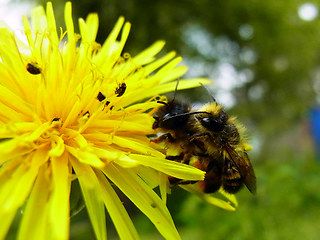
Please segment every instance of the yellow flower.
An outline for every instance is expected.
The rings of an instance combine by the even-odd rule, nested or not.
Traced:
[[[79,19],[80,35],[75,33],[71,11],[71,3],[67,2],[65,8],[66,31],[57,32],[52,4],[48,2],[46,12],[40,6],[33,11],[30,26],[27,17],[23,17],[24,31],[28,44],[19,41],[7,27],[0,28],[0,204],[0,240],[5,237],[17,211],[23,212],[17,239],[68,239],[69,233],[70,204],[69,199],[72,181],[78,180],[89,216],[97,239],[106,239],[105,207],[113,221],[121,239],[139,239],[138,234],[124,207],[114,190],[111,182],[116,186],[150,219],[165,239],[176,239],[180,238],[166,205],[167,181],[166,175],[189,180],[203,180],[204,172],[190,166],[167,160],[160,148],[149,140],[147,135],[154,133],[152,126],[152,109],[158,106],[155,98],[166,92],[175,90],[176,80],[186,72],[186,67],[178,65],[181,59],[171,52],[159,58],[155,57],[165,44],[160,40],[136,56],[132,57],[122,51],[130,30],[130,24],[120,17],[114,28],[102,46],[95,42],[98,26],[98,15],[90,14],[86,20]],[[192,80],[180,80],[180,89],[198,86],[199,82],[208,83],[204,78]],[[160,189],[161,198],[152,190],[158,185]]]

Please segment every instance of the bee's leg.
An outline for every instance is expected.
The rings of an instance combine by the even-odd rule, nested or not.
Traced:
[[[193,184],[194,184],[198,182],[199,181],[194,181],[188,180],[190,181],[185,180],[181,180],[181,181],[176,184],[184,185]]]
[[[190,142],[196,146],[199,150],[199,152],[206,152],[206,148],[204,142],[205,139],[206,141],[206,138],[210,137],[210,134],[208,133],[195,133],[197,134],[193,134],[189,139]]]
[[[185,152],[183,156],[183,160],[181,162],[187,165],[189,165],[191,157],[192,157],[192,153]]]
[[[170,176],[168,177],[170,184],[175,185],[183,185],[194,184],[198,182],[199,181],[184,180],[177,178],[175,178]],[[202,164],[201,165],[200,161],[197,161],[193,166],[201,170],[204,170]],[[190,159],[191,158],[187,159],[184,161],[189,162],[184,164],[189,164],[190,160]]]
[[[169,133],[165,133],[167,134],[164,134],[154,139],[149,140],[152,142],[159,143],[166,141],[164,142],[171,142],[171,143],[175,141],[174,137]]]
[[[180,162],[182,159],[183,161],[184,155],[182,152],[180,155],[176,155],[174,156],[170,155],[168,156],[167,154],[166,159],[175,161]]]
[[[180,155],[174,156],[166,156],[166,159],[168,159],[183,163],[188,165],[190,161],[190,155],[188,154],[181,153]],[[177,178],[170,176],[168,176],[168,179],[171,185],[175,185],[182,184],[182,185],[193,184],[197,182],[197,181],[184,180],[182,179]]]
[[[190,161],[190,157],[191,155],[183,153],[178,154],[180,155],[168,155],[167,154],[166,159],[175,161],[181,163],[188,165],[189,165]]]
[[[193,141],[197,139],[197,140],[201,140],[204,139],[209,138],[211,137],[210,133],[206,132],[202,133],[197,133],[193,134],[190,138],[190,141]]]
[[[181,179],[170,176],[168,178],[171,185],[180,185],[180,184],[182,185],[193,184],[199,181],[181,180],[183,179]]]
[[[210,157],[210,155],[206,153],[200,152],[196,152],[192,154],[195,156],[204,157]]]

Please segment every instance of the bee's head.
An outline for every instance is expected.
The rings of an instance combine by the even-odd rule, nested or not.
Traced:
[[[180,103],[178,102],[174,102],[173,100],[169,100],[168,103],[163,102],[159,101],[157,102],[162,104],[164,105],[160,107],[156,113],[156,116],[154,116],[155,121],[153,125],[153,129],[160,128],[166,129],[169,130],[173,130],[181,128],[183,128],[187,122],[189,118],[189,115],[184,115],[184,114],[189,112],[190,108],[189,104]]]
[[[199,114],[195,116],[197,120],[201,123],[202,126],[211,131],[215,132],[219,132],[223,130],[224,129],[228,119],[228,116],[226,112],[221,109],[218,114],[213,114],[209,112]]]

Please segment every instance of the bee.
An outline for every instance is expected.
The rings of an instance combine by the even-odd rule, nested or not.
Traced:
[[[183,145],[185,144],[185,137],[191,137],[193,133],[190,128],[186,127],[189,121],[190,115],[182,115],[190,112],[191,108],[189,104],[180,103],[175,101],[174,99],[170,99],[167,103],[162,101],[156,101],[164,106],[160,106],[155,113],[154,120],[155,118],[152,128],[155,129],[160,129],[161,132],[166,132],[166,133],[157,138],[152,140],[152,141],[157,143],[165,141],[168,145],[174,145],[177,147],[184,149]],[[178,115],[180,117],[174,117]]]
[[[26,67],[26,70],[30,73],[34,75],[37,75],[41,73],[41,69],[36,65],[38,64],[32,63],[28,63]]]
[[[221,106],[214,101],[214,102],[204,105],[197,114],[193,115],[194,122],[193,122],[196,133],[192,135],[189,141],[194,141],[195,139],[203,144],[205,151],[209,158],[206,171],[208,173],[211,171],[217,171],[216,168],[220,168],[221,174],[221,186],[225,191],[233,194],[239,191],[244,184],[252,194],[256,192],[256,179],[253,168],[246,151],[246,144],[242,134],[243,127],[237,123],[235,118],[228,115]],[[205,182],[210,180],[210,174],[207,175],[207,180],[205,176]],[[215,192],[208,187],[207,192]],[[216,164],[209,164],[213,162]]]
[[[156,101],[160,104],[162,104],[155,112],[154,118],[155,120],[153,124],[152,128],[159,132],[163,134],[156,138],[151,140],[151,141],[156,143],[165,142],[167,147],[177,149],[178,153],[177,155],[166,156],[167,159],[178,161],[188,164],[190,160],[190,155],[195,145],[187,140],[195,133],[190,125],[191,109],[191,105],[187,103],[180,102],[175,99],[176,91],[177,93],[178,81],[174,93],[174,97],[166,102],[160,101]]]
[[[178,154],[174,156],[168,156],[165,158],[191,165],[206,172],[205,179],[198,182],[199,188],[206,193],[213,193],[222,187],[227,193],[237,193],[245,184],[250,192],[256,193],[256,179],[253,168],[246,152],[245,141],[242,135],[242,129],[241,125],[237,123],[234,117],[230,117],[212,96],[213,101],[196,110],[191,110],[191,105],[178,102],[173,99],[166,102],[157,102],[164,104],[155,111],[155,121],[152,127],[164,134],[151,141],[159,143],[164,142],[170,148],[177,148]],[[184,181],[169,176],[169,180],[171,184],[187,184],[196,182]],[[191,158],[196,158],[197,160],[190,163]]]

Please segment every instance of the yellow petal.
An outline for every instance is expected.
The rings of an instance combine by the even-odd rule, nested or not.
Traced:
[[[57,157],[62,155],[65,149],[65,147],[64,142],[62,138],[56,135],[52,136],[52,142],[51,146],[52,145],[50,150],[48,154],[53,157],[53,156]]]
[[[48,231],[48,224],[47,220],[48,212],[48,206],[47,202],[49,198],[51,190],[51,180],[48,176],[49,171],[45,165],[40,170],[29,198],[26,206],[24,210],[22,219],[18,234],[18,240],[31,239],[45,239],[46,234]]]
[[[108,166],[103,169],[104,174],[118,187],[152,222],[165,239],[181,239],[175,227],[169,212],[163,201],[159,197],[143,180],[136,175],[131,172],[114,165],[111,162]]]
[[[114,162],[118,164],[120,166],[124,168],[131,168],[135,167],[139,165],[136,161],[125,155],[123,155],[117,159],[114,160]]]
[[[13,92],[8,88],[7,88],[2,85],[0,85],[0,101],[5,104],[2,106],[6,106],[18,113],[21,113],[25,115],[26,116],[30,116],[31,108],[30,110],[30,105],[23,99],[18,95]],[[0,108],[0,112],[3,112],[3,109]],[[4,115],[8,115],[7,112],[4,112]],[[12,119],[16,119],[14,118],[9,118]],[[23,119],[25,118],[20,118]]]
[[[159,177],[159,186],[161,197],[164,203],[166,204],[167,198],[167,193],[170,193],[171,190],[170,189],[168,178],[168,176],[167,175],[160,172],[158,173]]]
[[[236,196],[233,194],[232,194],[225,192],[221,187],[219,190],[220,195],[221,194],[226,198],[236,207],[238,206],[238,202]]]
[[[184,164],[162,158],[155,157],[136,154],[130,154],[129,157],[134,160],[135,160],[140,164],[150,167],[174,177],[182,179],[191,180],[203,180],[205,172],[202,171],[189,165]]]
[[[35,35],[38,37],[40,37],[36,35],[38,35],[40,33],[44,34],[44,29],[48,28],[47,27],[47,21],[44,9],[42,6],[37,6],[39,7],[34,8],[31,15],[32,25],[32,29],[35,31]]]
[[[50,238],[55,239],[69,239],[69,211],[70,213],[69,204],[69,200],[71,181],[69,177],[69,173],[68,160],[67,154],[66,154],[58,158],[51,158],[52,168],[52,183],[53,187],[49,205],[49,223],[52,229],[50,234]]]
[[[174,52],[169,52],[164,56],[160,58],[159,58],[151,63],[144,67],[143,72],[144,70],[144,75],[147,76],[151,73],[153,72],[160,67],[175,57],[176,53]]]
[[[112,46],[116,40],[120,32],[124,22],[124,18],[122,17],[120,17],[115,25],[113,29],[104,43],[102,47],[99,52],[93,60],[96,65],[99,66],[104,69],[105,73],[106,72],[111,69],[111,68],[114,64],[116,60],[117,62],[118,57],[117,57],[111,61],[106,61],[106,57],[109,56],[112,51]]]
[[[120,239],[127,240],[136,239],[140,239],[137,232],[128,214],[121,201],[117,195],[109,182],[103,174],[99,170],[95,170],[96,174],[101,186],[100,193],[103,199],[105,205],[115,226],[120,237]]]
[[[11,159],[14,159],[20,156],[22,156],[33,151],[33,149],[29,147],[25,146],[20,146],[21,139],[14,138],[14,139],[3,140],[1,144],[0,145],[0,165]]]
[[[0,239],[5,239],[5,237],[14,218],[16,214],[16,212],[14,211],[7,211],[9,212],[1,213],[0,216],[5,220],[1,221],[0,230]]]
[[[68,44],[74,45],[73,44],[75,43],[74,26],[72,18],[72,4],[71,2],[67,2],[65,5],[65,22],[67,30],[68,36]]]
[[[212,196],[208,194],[204,194],[203,196],[204,200],[211,204],[215,205],[226,210],[233,211],[237,210],[236,209],[236,208],[232,206],[230,202],[227,202],[223,200]]]
[[[52,47],[58,47],[58,43],[59,41],[56,29],[56,25],[53,8],[51,2],[47,2],[46,15],[47,13],[47,20],[49,33],[50,41],[52,45]]]
[[[179,84],[178,89],[181,90],[190,88],[195,87],[199,87],[202,85],[199,83],[206,84],[204,85],[211,83],[211,81],[207,79],[201,78],[195,78],[193,79],[184,79],[179,81]],[[177,83],[175,82],[177,81],[173,81],[155,87],[153,93],[158,94],[162,94],[166,92],[174,91],[175,88]],[[145,98],[151,97],[150,95],[146,93],[143,97],[147,97]]]
[[[93,14],[89,14],[85,22],[83,19],[79,19],[79,23],[80,31],[83,43],[89,44],[94,42],[95,41],[98,30],[99,20],[98,21],[98,16],[99,15],[91,13]]]
[[[200,197],[207,202],[211,204],[230,211],[235,211],[236,209],[232,204],[231,202],[227,202],[221,199],[215,197],[210,194],[207,194],[202,191],[195,185],[180,185],[180,187],[194,194],[196,194]]]
[[[154,56],[160,52],[163,47],[164,47],[165,43],[164,41],[157,41],[149,47],[144,50],[137,55],[132,59],[137,65],[141,66],[149,63],[153,61],[154,61]]]
[[[28,43],[29,47],[33,49],[33,48],[35,45],[31,30],[29,23],[29,22],[26,16],[23,16],[23,22],[24,32],[27,38]]]
[[[130,132],[130,134],[135,133],[145,133],[145,134],[153,132],[152,128],[152,124],[148,124],[148,122],[144,122],[144,124],[137,121],[133,121],[115,120],[98,120],[93,122],[91,126],[93,126],[99,128],[103,128],[106,132],[109,128],[110,130],[109,131],[117,131]],[[147,120],[151,120],[150,116],[148,116]],[[86,134],[86,136],[90,136],[90,134]]]
[[[104,166],[105,164],[97,155],[89,150],[76,148],[69,146],[65,146],[69,153],[71,154],[81,162],[81,163],[88,164],[94,167],[100,168]]]
[[[100,189],[100,184],[94,172],[90,166],[83,164],[81,164],[78,160],[71,157],[70,160],[79,180],[80,185],[85,202],[88,213],[95,233],[96,238],[99,240],[107,240],[106,225],[104,205],[102,198],[99,191]]]
[[[40,165],[47,159],[46,151],[39,150],[32,154],[31,154],[26,158],[24,163],[19,165],[12,173],[7,180],[0,183],[0,203],[1,207],[0,216],[1,221],[0,228],[0,239],[3,239],[10,225],[17,210],[24,202],[29,194],[35,180],[37,176]],[[29,163],[32,162],[32,164]]]
[[[146,142],[140,142],[136,139],[127,137],[114,136],[112,139],[113,143],[123,148],[126,148],[131,149],[135,152],[138,152],[146,154],[154,155],[158,157],[163,157],[164,159],[164,155],[161,153],[157,151],[155,151],[155,149],[150,146],[147,145]]]
[[[66,50],[64,54],[64,68],[67,80],[68,79],[72,79],[72,75],[75,67],[74,66],[76,62],[75,60],[77,59],[76,52],[76,40],[74,30],[74,26],[72,16],[72,3],[68,1],[65,5],[65,10],[64,14],[65,18],[65,22],[67,30],[68,41]]]
[[[140,165],[135,168],[132,169],[139,177],[143,179],[146,184],[152,189],[156,188],[159,184],[159,175],[158,171],[155,170],[151,168],[147,168],[143,166]],[[167,175],[166,176],[167,178]]]

